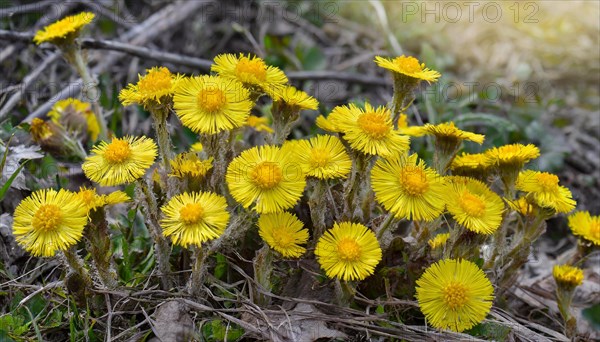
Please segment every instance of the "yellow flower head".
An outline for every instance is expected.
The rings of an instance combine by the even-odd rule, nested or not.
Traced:
[[[279,68],[272,66],[267,66],[265,62],[260,58],[248,55],[247,57],[242,54],[236,56],[233,54],[222,54],[214,57],[214,63],[211,68],[211,71],[218,73],[220,77],[230,80],[236,80],[242,83],[246,87],[256,92],[265,93],[274,98],[278,96],[288,81],[287,77]]]
[[[145,106],[164,103],[170,101],[176,89],[178,83],[183,76],[172,74],[167,67],[154,67],[146,70],[146,75],[143,76],[138,74],[138,82],[135,84],[130,84],[119,93],[119,99],[124,106],[135,104],[139,104]]]
[[[202,152],[203,150],[203,146],[201,142],[196,142],[191,145],[189,150],[192,152]]]
[[[446,243],[450,236],[450,233],[444,233],[436,235],[433,239],[429,239],[428,243],[431,249],[437,249],[443,247]]]
[[[127,194],[122,191],[115,191],[107,195],[103,195],[97,194],[96,189],[84,187],[80,187],[80,189],[75,195],[83,202],[89,212],[96,209],[96,208],[125,202],[132,200]]]
[[[382,106],[376,109],[366,102],[364,111],[353,104],[335,107],[328,118],[344,136],[343,137],[350,145],[354,149],[366,154],[377,155],[385,157],[395,154],[400,154],[406,152],[409,148],[409,137],[402,135],[396,130],[394,130],[390,111],[386,108]]]
[[[49,42],[57,44],[74,39],[78,35],[81,28],[90,23],[91,23],[95,16],[95,14],[90,12],[83,12],[76,15],[66,17],[45,27],[37,32],[33,39],[36,44],[38,45],[44,42]]]
[[[17,242],[27,251],[33,255],[47,257],[52,256],[59,250],[65,250],[74,245],[81,239],[84,228],[87,223],[87,208],[74,193],[62,189],[58,191],[50,189],[37,190],[22,201],[17,207],[14,214],[13,233]]]
[[[380,246],[374,233],[365,226],[358,223],[342,222],[337,223],[320,237],[316,246],[315,254],[322,269],[324,269],[328,277],[333,278],[338,278],[345,281],[362,280],[374,273],[375,268],[382,258],[382,251]]]
[[[61,125],[69,130],[74,130],[87,133],[92,141],[96,141],[100,132],[100,126],[92,109],[90,103],[81,101],[73,98],[70,98],[56,102],[47,116],[56,124]]]
[[[393,158],[377,160],[371,174],[371,184],[374,191],[376,200],[387,210],[393,213],[395,217],[426,221],[431,221],[438,217],[444,210],[448,194],[444,179],[433,170],[425,166],[423,161],[418,159],[418,155],[414,154],[410,156],[401,156]]]
[[[576,203],[572,198],[572,194],[568,188],[559,185],[559,180],[556,175],[545,172],[527,170],[520,173],[516,182],[516,188],[521,191],[526,192],[531,196],[536,204],[543,208],[550,208],[560,213],[567,213],[575,208]]]
[[[148,168],[153,164],[157,154],[157,148],[155,143],[151,139],[144,137],[125,137],[123,138],[113,138],[110,143],[103,141],[92,149],[92,155],[88,156],[82,166],[85,175],[91,180],[103,186],[115,186],[131,182],[143,176]]]
[[[286,212],[279,212],[281,213],[264,214],[258,219],[259,235],[271,248],[280,253],[283,257],[290,258],[298,258],[307,250],[299,245],[306,244],[309,237],[308,230],[304,228],[303,223],[293,214]]]
[[[334,121],[330,120],[330,117],[324,117],[323,115],[319,115],[316,119],[316,126],[326,131],[332,132],[336,133],[341,131],[339,129],[337,126]]]
[[[47,122],[42,119],[38,118],[34,118],[31,123],[29,130],[33,140],[38,143],[50,139],[54,135],[53,131],[51,127]]]
[[[174,96],[174,108],[182,123],[196,133],[209,134],[215,134],[222,131],[240,127],[245,124],[253,104],[249,97],[249,92],[237,81],[216,76],[198,76],[190,78],[185,78],[180,81]]]
[[[428,82],[436,82],[441,75],[437,71],[426,68],[424,63],[420,63],[417,59],[411,56],[406,56],[402,55],[402,56],[391,59],[379,56],[375,56],[375,62],[378,66],[391,71],[394,75],[398,74],[407,76],[419,80],[424,80]]]
[[[315,177],[321,179],[346,178],[352,167],[352,162],[346,151],[344,146],[339,138],[328,135],[319,135],[308,140],[297,141],[297,145],[293,146],[292,153],[295,153],[297,158],[301,164],[303,169],[307,176]]]
[[[557,284],[558,285],[567,289],[573,289],[578,286],[582,284],[584,277],[583,270],[579,268],[568,265],[555,265],[553,268],[553,276]]]
[[[399,116],[398,121],[398,128],[401,129],[408,128],[408,118],[406,114],[405,113],[401,113]]]
[[[243,152],[229,164],[226,175],[226,181],[231,194],[235,200],[247,208],[255,204],[254,210],[260,213],[270,213],[283,211],[294,206],[302,195],[306,184],[303,172],[292,154],[288,153],[279,147],[270,145],[264,145],[251,148]]]
[[[526,197],[520,197],[516,200],[513,201],[506,199],[505,200],[511,209],[517,212],[523,216],[528,216],[532,217],[537,215],[538,211],[537,210],[537,206],[533,203],[531,203],[529,199],[525,196]]]
[[[246,122],[246,126],[254,128],[257,131],[264,131],[269,133],[273,133],[275,131],[269,126],[269,122],[268,118],[264,117],[258,117],[253,115],[249,115],[247,120]]]
[[[471,177],[479,179],[485,179],[489,173],[492,164],[490,160],[486,155],[482,153],[474,154],[463,153],[454,158],[450,166],[453,174],[455,175]]]
[[[184,193],[173,197],[160,209],[165,216],[161,221],[164,237],[171,237],[174,244],[183,246],[194,245],[199,246],[204,242],[217,238],[222,235],[229,221],[230,214],[227,210],[227,203],[225,197],[209,192],[196,192],[188,193]]]
[[[486,151],[485,154],[492,165],[497,167],[501,171],[506,170],[510,171],[523,169],[524,164],[540,156],[540,151],[535,145],[531,144],[526,145],[520,144],[511,144],[493,148]]]
[[[504,203],[498,195],[487,187],[484,183],[477,180],[464,177],[448,177],[449,185],[449,189],[447,199],[447,209],[457,222],[469,230],[481,234],[491,234],[495,232],[502,222],[504,207]]]
[[[447,329],[459,332],[469,329],[484,320],[491,308],[494,299],[492,284],[481,269],[475,263],[465,260],[444,259],[430,266],[417,281],[416,296],[419,306],[428,323],[438,329]]]
[[[196,152],[184,152],[179,154],[170,162],[171,164],[172,171],[170,175],[179,178],[189,177],[202,178],[207,174],[210,169],[212,169],[212,163],[213,159],[212,157],[207,160],[201,160]]]
[[[275,102],[281,102],[286,106],[295,110],[317,110],[319,102],[314,98],[308,95],[306,92],[299,90],[292,86],[285,86],[277,95],[274,99]]]
[[[425,135],[433,135],[438,139],[455,140],[459,141],[466,140],[472,141],[481,144],[484,142],[485,136],[481,134],[477,134],[470,132],[461,130],[455,126],[454,122],[449,122],[445,123],[442,123],[435,125],[427,123],[423,126],[412,126],[405,129],[402,132],[407,135],[417,137]]]
[[[589,212],[585,211],[580,211],[568,217],[568,224],[572,232],[576,235],[581,237],[586,240],[591,242],[595,245],[600,246],[600,216],[592,216]]]

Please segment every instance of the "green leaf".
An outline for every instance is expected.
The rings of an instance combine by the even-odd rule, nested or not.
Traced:
[[[217,253],[215,257],[216,259],[216,265],[214,271],[214,276],[218,279],[223,280],[224,277],[227,271],[227,264],[225,256],[223,254]]]
[[[4,198],[7,192],[14,180],[19,174],[27,162],[29,160],[25,160],[9,178],[4,185],[0,189],[0,200],[1,202]]]
[[[327,63],[325,56],[321,50],[321,49],[315,47],[311,47],[307,53],[300,57],[304,70],[322,70],[326,67]]]
[[[582,314],[585,319],[597,330],[600,330],[600,304],[596,304],[594,305],[583,310],[582,309]]]

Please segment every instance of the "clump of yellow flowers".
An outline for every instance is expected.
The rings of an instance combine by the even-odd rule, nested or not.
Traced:
[[[164,291],[176,287],[172,246],[180,246],[194,255],[187,288],[190,293],[201,297],[211,259],[217,253],[229,254],[249,239],[262,240],[253,260],[254,277],[262,295],[256,295],[258,305],[269,304],[263,292],[280,291],[282,286],[274,287],[274,267],[290,267],[283,272],[305,272],[284,261],[299,259],[318,265],[324,286],[334,288],[338,304],[351,305],[359,283],[372,276],[386,282],[385,269],[402,268],[413,274],[403,280],[416,300],[429,326],[461,332],[483,322],[493,306],[495,295],[509,288],[527,258],[531,244],[545,231],[545,221],[558,214],[571,212],[577,206],[570,192],[554,174],[526,169],[541,153],[535,145],[514,144],[494,147],[476,154],[461,153],[463,144],[483,144],[485,135],[460,129],[453,122],[427,123],[422,126],[409,126],[405,112],[420,81],[436,82],[441,75],[413,57],[375,58],[377,65],[391,72],[394,82],[392,101],[389,105],[351,104],[338,106],[315,120],[322,132],[308,139],[288,139],[295,123],[307,111],[319,110],[318,100],[289,84],[285,72],[254,55],[216,55],[210,74],[183,76],[161,65],[147,70],[136,83],[127,85],[118,96],[124,106],[140,105],[151,113],[156,138],[127,136],[107,138],[89,107],[77,100],[59,103],[49,115],[50,121],[34,121],[30,132],[37,143],[53,146],[59,143],[51,137],[77,130],[96,143],[81,166],[85,175],[104,194],[107,188],[134,183],[135,197],[153,241],[158,278]],[[73,249],[89,229],[91,241],[107,242],[110,232],[98,228],[105,219],[103,206],[130,200],[121,192],[105,195],[83,188],[79,193],[47,189],[36,191],[16,208],[13,230],[18,242],[33,255],[49,257],[63,252],[76,272],[86,272]],[[585,211],[569,216],[569,225],[585,247],[600,245],[600,221]],[[37,34],[35,42],[71,40],[91,18],[81,18],[68,27],[60,22]],[[171,139],[168,117],[174,115],[197,136],[199,143],[178,152]],[[562,265],[553,270],[559,288],[573,290],[583,280],[583,272]],[[104,286],[119,287],[112,260],[104,260],[90,252]],[[433,138],[433,161],[429,165],[423,157],[411,151],[411,139]],[[269,116],[257,116],[257,100],[272,102]],[[261,136],[263,144],[253,145],[238,138],[243,133]],[[570,296],[560,293],[565,319],[569,319]],[[394,265],[386,255],[403,254],[405,262]],[[80,127],[66,124],[77,116]]]

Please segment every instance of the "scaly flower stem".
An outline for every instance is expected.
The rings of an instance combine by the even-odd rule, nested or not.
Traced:
[[[266,137],[269,144],[279,145],[283,144],[291,132],[294,124],[299,118],[299,110],[295,108],[290,108],[284,105],[278,101],[274,101],[272,109],[273,117],[273,128],[274,132]]]
[[[382,239],[385,233],[390,227],[395,220],[394,216],[390,213],[388,213],[386,217],[380,226],[379,230],[377,232],[377,240],[378,240],[381,245],[382,243]]]
[[[154,241],[157,265],[162,286],[164,290],[168,290],[171,286],[170,269],[170,264],[169,260],[170,256],[170,248],[162,233],[162,229],[159,222],[159,211],[155,196],[151,192],[143,179],[137,181],[139,192],[138,198],[142,198],[142,203],[146,213],[146,223],[149,231]]]
[[[87,100],[92,103],[93,111],[100,128],[99,137],[100,140],[108,140],[108,131],[107,124],[102,112],[102,109],[99,104],[99,90],[94,79],[92,77],[80,47],[79,43],[73,43],[62,47],[66,58],[76,69],[82,79],[83,84],[82,86],[82,90]]]
[[[404,103],[410,103],[413,101],[408,101],[412,94],[413,89],[418,85],[418,80],[410,77],[405,77],[397,75],[394,75],[394,94],[392,100],[392,107],[393,123],[395,128],[398,128],[398,122],[401,112],[405,110]]]
[[[195,296],[200,296],[202,288],[202,285],[204,278],[205,267],[204,266],[207,255],[203,250],[201,246],[195,246],[193,251],[194,257],[194,263],[192,268],[192,272],[189,280],[188,287],[188,292]]]
[[[356,220],[354,219],[362,220],[364,215],[362,212],[362,208],[360,205],[359,192],[362,185],[367,176],[366,171],[368,164],[368,157],[358,151],[355,155],[354,162],[350,178],[347,181],[345,190],[346,200],[343,217],[348,220]]]
[[[104,208],[99,208],[91,212],[90,217],[90,222],[84,233],[89,241],[89,250],[95,265],[98,275],[104,286],[110,289],[115,289],[118,285],[118,278],[112,257],[111,248],[111,242],[108,227],[108,223],[105,218]]]
[[[337,304],[344,307],[349,307],[356,294],[356,289],[354,285],[349,283],[345,281],[342,281],[337,278],[336,277],[334,285]]]
[[[273,260],[273,254],[268,246],[264,245],[258,252],[255,258],[253,263],[254,269],[254,276],[256,281],[262,289],[267,292],[270,292],[272,288],[271,280],[271,276],[273,268],[272,262]],[[270,297],[265,295],[259,291],[255,291],[254,296],[254,300],[256,304],[261,305],[269,305]]]
[[[88,271],[84,266],[84,262],[81,258],[77,253],[75,245],[63,251],[67,264],[67,265],[73,272],[79,276],[82,281],[85,288],[88,289],[92,287],[93,283],[92,279]]]
[[[313,180],[313,190],[309,199],[308,204],[310,209],[311,219],[314,228],[313,233],[313,241],[316,246],[316,242],[325,230],[325,218],[326,206],[324,206],[324,201],[323,201],[327,185],[320,180]]]
[[[171,170],[171,166],[170,162],[172,159],[171,142],[167,127],[167,120],[169,113],[169,107],[162,107],[160,108],[151,108],[150,111],[152,115],[154,128],[156,133],[159,150],[160,155],[164,170],[168,174]]]
[[[224,194],[224,180],[228,164],[232,155],[230,139],[234,139],[233,132],[226,131],[212,135],[201,135],[200,139],[208,157],[213,157],[214,159],[211,178],[210,177],[209,185],[210,189],[220,194]]]

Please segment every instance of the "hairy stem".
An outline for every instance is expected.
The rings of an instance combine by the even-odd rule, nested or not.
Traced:
[[[164,290],[168,290],[171,286],[170,269],[170,264],[169,260],[170,256],[170,248],[162,233],[162,229],[159,222],[159,211],[155,197],[151,192],[143,179],[141,179],[137,182],[143,206],[146,212],[145,214],[147,227],[154,241],[157,265],[162,286]]]
[[[92,77],[80,47],[78,43],[72,43],[74,44],[69,44],[63,49],[67,60],[74,66],[82,79],[83,85],[82,90],[86,99],[91,102],[95,116],[100,128],[99,140],[108,140],[108,131],[107,124],[102,112],[102,109],[99,104],[99,90],[96,85],[96,81]]]

